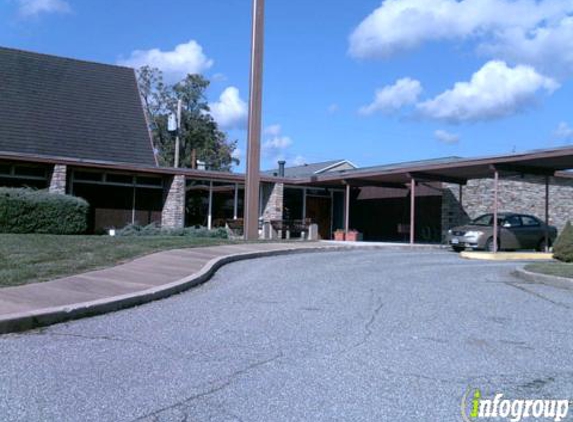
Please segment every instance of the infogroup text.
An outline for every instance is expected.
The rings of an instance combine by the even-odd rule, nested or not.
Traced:
[[[559,422],[565,419],[569,412],[569,408],[570,404],[568,399],[553,400],[543,399],[504,399],[504,394],[500,393],[496,394],[492,399],[487,399],[482,396],[481,390],[475,389],[471,395],[471,388],[464,396],[462,403],[462,416],[465,422],[473,421],[484,418],[506,420],[513,422],[520,422],[532,418],[539,420],[545,419]]]

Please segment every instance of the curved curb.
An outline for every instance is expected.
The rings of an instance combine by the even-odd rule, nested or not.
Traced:
[[[274,250],[239,253],[215,258],[207,262],[202,269],[192,275],[172,282],[134,293],[109,297],[93,301],[80,303],[6,315],[0,318],[0,334],[5,334],[23,331],[81,318],[94,316],[116,311],[140,305],[171,296],[183,292],[206,282],[215,274],[218,269],[227,264],[243,260],[291,254],[321,252],[335,252],[362,249],[355,246],[319,246],[304,248],[291,248]]]
[[[573,279],[568,278],[537,273],[518,268],[512,272],[514,276],[528,282],[548,285],[559,288],[573,290]]]
[[[549,261],[553,260],[553,254],[542,253],[538,252],[497,252],[497,253],[481,251],[463,251],[459,253],[461,258],[473,260],[494,261]]]

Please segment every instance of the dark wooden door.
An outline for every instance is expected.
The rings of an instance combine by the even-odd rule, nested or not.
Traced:
[[[331,239],[331,198],[325,197],[316,197],[308,196],[306,203],[306,218],[312,219],[312,222],[318,225],[318,229],[321,239]]]

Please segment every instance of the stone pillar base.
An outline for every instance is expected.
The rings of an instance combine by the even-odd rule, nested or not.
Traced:
[[[161,227],[166,228],[175,229],[184,227],[185,219],[185,185],[186,183],[184,175],[176,175],[166,185],[164,193],[164,200],[161,219]]]
[[[67,194],[67,166],[65,165],[55,164],[50,178],[49,191],[50,193],[61,194]]]

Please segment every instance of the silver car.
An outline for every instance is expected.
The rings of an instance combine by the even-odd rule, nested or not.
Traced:
[[[530,215],[511,213],[498,213],[498,250],[534,249],[542,251],[546,248],[545,238],[547,230],[550,247],[557,237],[557,228],[547,225],[537,217]],[[447,241],[454,251],[461,251],[467,248],[493,251],[493,214],[484,214],[466,225],[452,228],[448,232]]]

